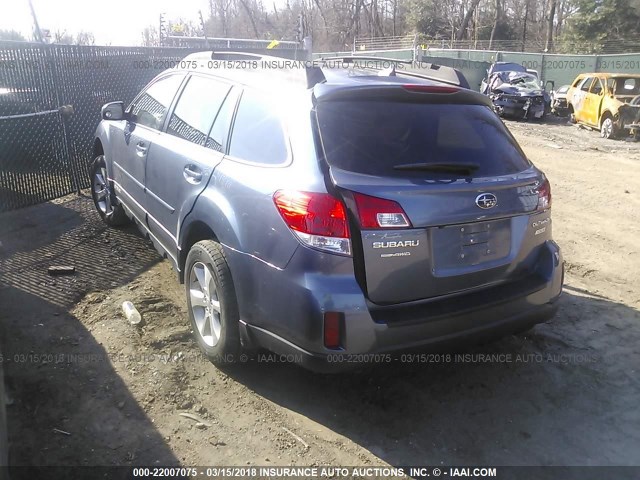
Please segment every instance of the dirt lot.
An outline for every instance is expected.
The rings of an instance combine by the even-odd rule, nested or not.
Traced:
[[[229,465],[406,465],[410,464],[567,465],[638,465],[640,461],[640,242],[640,143],[601,140],[597,133],[556,122],[551,124],[508,123],[530,158],[547,173],[552,183],[555,238],[565,251],[566,287],[557,318],[526,333],[473,349],[470,361],[390,366],[377,371],[330,376],[313,374],[288,364],[261,362],[226,371],[218,370],[200,356],[187,325],[183,291],[171,269],[134,230],[109,230],[99,222],[89,199],[73,197],[0,216],[0,340],[9,391],[10,462],[15,465],[133,465],[140,464]],[[136,304],[146,320],[142,328],[131,327],[120,314],[120,306],[127,298]],[[46,274],[50,264],[76,265],[76,275],[52,278]],[[480,354],[501,354],[512,361],[482,361]],[[196,414],[197,421],[179,414]]]

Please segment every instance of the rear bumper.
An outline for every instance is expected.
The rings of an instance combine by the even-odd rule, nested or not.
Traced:
[[[466,318],[471,321],[474,327],[459,330],[460,322],[465,323],[463,318],[452,319],[446,327],[431,325],[427,328],[405,330],[401,336],[414,335],[421,336],[421,340],[411,340],[407,339],[390,347],[358,353],[352,353],[345,351],[337,351],[333,353],[317,353],[308,351],[261,328],[246,325],[247,333],[256,344],[280,355],[282,361],[293,362],[310,370],[323,373],[339,372],[370,365],[376,365],[404,363],[408,364],[412,362],[412,356],[400,354],[411,352],[437,352],[453,350],[493,340],[511,334],[526,330],[553,317],[558,310],[557,299],[524,312],[516,313],[508,317],[500,317],[500,312],[485,311]],[[392,333],[389,337],[395,337]]]
[[[340,371],[372,363],[386,363],[402,361],[399,352],[414,351],[430,351],[455,348],[485,341],[529,328],[552,317],[557,309],[557,300],[562,290],[563,276],[563,262],[559,247],[553,241],[546,241],[538,267],[537,280],[526,289],[511,291],[497,288],[484,290],[467,295],[414,303],[375,311],[364,296],[353,274],[326,275],[321,272],[297,276],[296,254],[287,269],[288,275],[275,274],[280,278],[261,284],[275,286],[263,300],[258,300],[267,316],[257,316],[243,322],[243,336],[249,345],[265,348],[282,356],[287,361],[292,361],[315,371]],[[323,314],[328,311],[344,313],[343,349],[338,350],[325,349],[323,341]]]

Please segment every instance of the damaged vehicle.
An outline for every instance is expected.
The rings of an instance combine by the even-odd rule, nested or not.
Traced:
[[[590,74],[580,74],[574,81],[567,95],[569,104],[569,111],[573,122],[585,125],[600,131],[603,138],[615,138],[632,134],[636,139],[640,138],[640,74],[588,73]]]
[[[557,116],[562,117],[567,117],[569,114],[569,106],[567,96],[569,90],[572,85],[564,85],[555,90],[551,91],[551,113]]]
[[[429,68],[428,75],[367,68],[245,69],[207,69],[208,59],[246,59],[264,64],[278,60],[274,57],[227,52],[192,53],[182,64],[202,67],[172,69],[160,74],[125,108],[123,101],[105,104],[93,146],[92,195],[97,211],[106,224],[115,226],[132,219],[173,264],[184,287],[189,321],[199,347],[218,366],[242,360],[241,352],[266,349],[315,370],[333,371],[363,363],[385,362],[393,352],[455,347],[525,330],[552,317],[558,308],[564,275],[562,253],[552,236],[551,189],[548,179],[530,161],[493,110],[489,98],[467,88],[466,79],[450,67]],[[353,361],[349,357],[366,354],[380,355]]]
[[[510,62],[495,62],[488,71],[486,79],[482,81],[481,92],[490,97],[496,111],[500,116],[523,119],[543,119],[550,111],[551,98],[544,89],[535,71],[528,71],[524,66]]]

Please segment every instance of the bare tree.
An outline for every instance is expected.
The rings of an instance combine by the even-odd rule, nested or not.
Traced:
[[[52,43],[61,44],[72,44],[74,43],[74,39],[72,34],[67,33],[66,29],[65,31],[56,30],[53,34],[52,41]]]
[[[481,0],[472,0],[470,5],[466,12],[456,36],[456,40],[460,40],[464,39],[469,23],[473,16],[477,7]]]
[[[142,46],[148,47],[152,47],[159,46],[160,44],[159,32],[158,32],[157,28],[150,26],[145,27],[142,33]]]
[[[492,49],[494,40],[495,40],[496,34],[498,30],[501,19],[501,10],[502,6],[500,0],[495,0],[494,20],[490,38],[489,43],[489,49]]]
[[[553,39],[554,23],[557,1],[558,0],[550,0],[549,8],[549,12],[547,18],[547,24],[545,46],[545,52],[551,52],[553,48]]]
[[[242,6],[245,10],[250,21],[253,29],[254,35],[256,39],[260,37],[254,16],[254,14],[248,4],[246,0],[239,0]]]
[[[22,33],[19,32],[15,30],[0,30],[0,40],[26,41],[27,40]]]
[[[75,41],[74,43],[78,45],[95,45],[95,37],[93,33],[84,31],[80,31],[75,37]]]

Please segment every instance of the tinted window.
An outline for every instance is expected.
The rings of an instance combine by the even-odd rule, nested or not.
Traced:
[[[167,111],[174,97],[183,78],[183,75],[171,75],[155,82],[135,100],[130,109],[135,123],[156,129],[161,129]]]
[[[178,101],[169,121],[167,132],[171,134],[200,145],[204,145],[209,131],[221,105],[231,86],[212,79],[193,75],[189,80]]]
[[[473,163],[479,166],[473,176],[501,175],[519,172],[528,168],[530,164],[502,122],[488,107],[479,105],[414,104],[377,101],[327,102],[318,105],[318,116],[319,128],[328,164],[347,170],[372,175],[387,176],[434,177],[451,176],[451,174],[414,171],[394,170],[395,165],[419,163]]]
[[[285,136],[281,121],[276,112],[276,108],[265,99],[263,94],[250,90],[245,90],[242,95],[234,123],[233,131],[230,144],[229,154],[240,159],[256,163],[271,164],[282,164],[288,159],[288,153]]]

